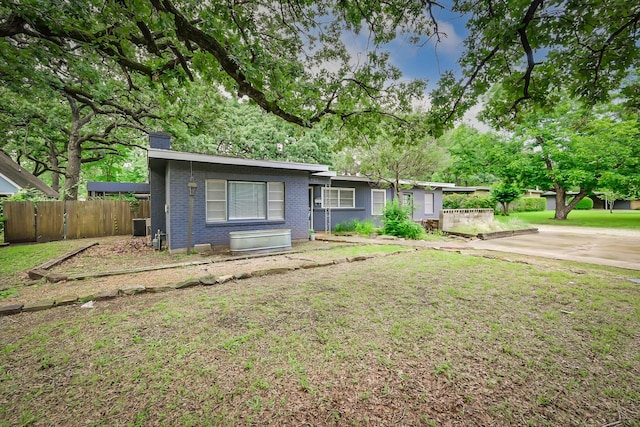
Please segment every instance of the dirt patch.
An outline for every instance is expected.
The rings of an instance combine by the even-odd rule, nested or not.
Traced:
[[[81,280],[65,280],[54,283],[50,283],[43,279],[37,282],[27,281],[26,272],[24,283],[16,285],[16,295],[5,303],[26,303],[47,300],[54,300],[68,296],[90,299],[100,292],[111,291],[133,286],[158,287],[174,285],[182,281],[210,276],[227,276],[231,275],[248,276],[253,272],[278,268],[297,268],[310,263],[327,262],[326,250],[343,247],[358,246],[334,242],[305,242],[295,243],[291,251],[277,255],[262,254],[253,256],[235,257],[228,251],[220,251],[195,255],[177,254],[154,250],[147,238],[128,237],[99,239],[99,245],[94,246],[48,270],[53,275],[73,277],[74,275],[93,274],[103,274],[130,269],[168,267],[163,269],[92,277]],[[178,264],[199,262],[203,264],[178,267],[171,267]]]

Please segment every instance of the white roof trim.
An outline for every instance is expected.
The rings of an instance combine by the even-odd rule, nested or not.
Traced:
[[[311,175],[318,177],[330,177],[332,178],[336,176],[336,172],[334,171],[325,171],[321,172],[314,173]]]
[[[148,148],[148,158],[171,160],[186,161],[226,165],[243,166],[269,168],[293,170],[299,170],[313,172],[329,172],[329,165],[323,165],[277,161],[258,160],[220,156],[182,152],[160,149]]]
[[[406,180],[400,180],[400,184],[407,185],[419,186],[442,187],[455,187],[454,183],[429,182],[425,182]],[[344,176],[340,175],[333,178],[333,180],[340,181],[365,182],[376,182],[369,178],[362,176]]]

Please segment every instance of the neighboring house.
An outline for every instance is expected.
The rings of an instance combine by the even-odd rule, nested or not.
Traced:
[[[386,203],[394,199],[394,191],[390,188],[381,188],[376,182],[365,177],[357,176],[336,176],[331,178],[330,185],[312,185],[313,197],[312,214],[312,227],[316,230],[334,229],[337,224],[354,219],[361,220],[371,220],[377,225],[381,224],[383,209]],[[411,207],[413,220],[438,219],[442,204],[443,188],[451,187],[455,184],[443,183],[402,181],[401,184],[408,189],[401,190],[402,203]]]
[[[490,194],[491,188],[485,186],[471,187],[448,186],[443,188],[444,194],[451,194],[472,195],[485,196]]]
[[[322,165],[245,159],[172,151],[168,134],[151,133],[148,153],[150,194],[151,192],[151,225],[152,235],[158,231],[166,234],[167,247],[171,250],[185,250],[188,244],[187,237],[190,192],[187,186],[192,178],[197,187],[194,199],[192,244],[210,244],[214,246],[229,246],[230,232],[274,229],[291,229],[291,240],[307,239],[310,225],[309,206],[310,185],[330,185],[330,173],[328,165]]]
[[[46,195],[53,198],[57,198],[60,194],[15,162],[4,152],[0,151],[0,197],[12,195],[24,188],[32,188],[40,191]]]
[[[90,198],[103,198],[107,196],[123,196],[132,195],[138,199],[149,199],[149,184],[147,183],[110,182],[95,182],[89,181],[87,184],[87,193]]]

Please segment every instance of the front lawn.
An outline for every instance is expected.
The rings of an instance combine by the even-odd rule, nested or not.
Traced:
[[[614,211],[611,213],[605,210],[574,210],[569,213],[567,220],[562,221],[554,220],[554,211],[549,211],[531,212],[515,212],[510,214],[509,217],[500,216],[496,216],[496,220],[507,221],[511,218],[517,218],[531,224],[561,225],[574,226],[629,229],[640,230],[640,211]]]
[[[93,310],[70,306],[0,318],[0,425],[487,425],[637,425],[640,396],[638,343],[640,327],[640,297],[636,272],[528,257],[524,262],[510,262],[441,251],[413,251],[395,255],[226,283],[216,286],[123,298],[97,303]]]

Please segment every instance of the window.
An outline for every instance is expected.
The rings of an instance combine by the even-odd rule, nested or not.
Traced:
[[[351,188],[326,188],[322,187],[322,208],[355,208],[355,189]]]
[[[372,205],[371,209],[372,215],[382,215],[384,208],[386,204],[386,190],[380,189],[372,189],[371,192]]]
[[[257,182],[228,182],[228,211],[230,220],[249,219],[266,219],[266,204],[265,183]]]
[[[215,222],[226,221],[226,215],[227,211],[226,204],[226,181],[222,180],[206,180],[206,218],[207,222]]]
[[[284,220],[285,205],[284,200],[284,182],[268,182],[268,218],[271,220]]]
[[[284,220],[285,215],[284,200],[284,182],[258,182],[230,181],[210,179],[206,181],[206,222],[221,222],[229,220],[257,220],[261,219],[278,220]]]
[[[425,204],[424,202],[425,210],[425,214],[433,214],[434,212],[434,194],[432,193],[425,193]]]

